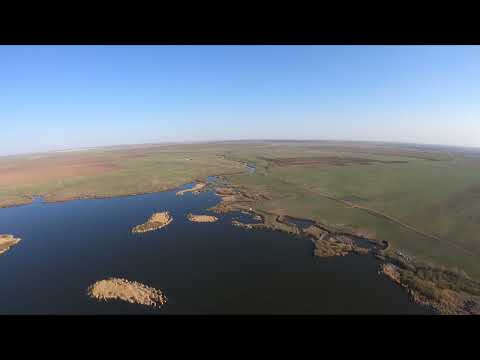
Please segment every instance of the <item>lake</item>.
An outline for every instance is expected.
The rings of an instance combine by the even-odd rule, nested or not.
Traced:
[[[318,258],[313,256],[313,243],[308,239],[268,230],[248,230],[230,225],[233,218],[249,222],[248,215],[237,213],[220,215],[217,223],[191,223],[186,218],[188,212],[210,214],[206,209],[217,204],[220,198],[210,191],[195,195],[188,193],[182,196],[175,196],[176,191],[107,199],[78,200],[58,203],[43,203],[40,198],[30,205],[0,209],[0,233],[9,233],[21,237],[22,241],[0,257],[0,314],[430,314],[429,310],[411,302],[405,291],[378,272],[379,261],[370,256],[350,255],[344,257]],[[156,309],[118,301],[102,302],[89,298],[86,293],[88,286],[97,281],[109,277],[118,277],[140,282],[162,290],[168,298],[168,303],[160,309]],[[162,229],[141,234],[131,234],[132,227],[145,222],[153,212],[169,210],[174,222]]]

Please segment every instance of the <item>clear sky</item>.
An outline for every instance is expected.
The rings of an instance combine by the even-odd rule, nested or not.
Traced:
[[[480,146],[480,46],[446,46],[0,46],[0,154],[131,143],[244,139],[328,139],[392,141],[474,146]]]

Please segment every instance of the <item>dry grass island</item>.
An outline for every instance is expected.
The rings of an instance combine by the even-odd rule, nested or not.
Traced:
[[[120,300],[131,303],[155,307],[160,307],[166,303],[167,299],[161,290],[156,289],[137,282],[119,278],[109,278],[109,279],[97,281],[86,290],[89,296],[95,299],[104,301],[115,300]]]
[[[22,239],[18,238],[17,238],[10,234],[0,234],[0,254],[2,254],[9,250],[12,246],[16,245]]]
[[[132,233],[142,233],[157,230],[166,226],[172,222],[173,220],[168,211],[155,213],[149,218],[147,222],[136,226],[132,229]]]
[[[190,214],[187,215],[187,219],[192,222],[215,222],[219,219],[215,216],[209,215],[195,215],[190,213]]]

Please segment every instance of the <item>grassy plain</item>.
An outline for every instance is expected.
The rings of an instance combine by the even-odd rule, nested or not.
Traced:
[[[197,152],[195,146],[152,146],[150,147],[119,149],[101,149],[67,153],[51,153],[0,158],[0,206],[10,206],[32,202],[33,196],[42,196],[47,201],[61,201],[79,198],[110,197],[161,191],[179,186],[197,179],[204,179],[210,175],[244,171],[244,166],[236,162],[224,159],[209,151]]]
[[[385,145],[347,144],[310,145],[299,143],[252,147],[227,152],[227,158],[256,164],[258,170],[253,174],[232,175],[227,178],[242,189],[264,193],[270,199],[257,201],[256,207],[264,212],[310,219],[326,224],[353,229],[377,239],[389,241],[389,253],[399,250],[422,261],[463,270],[473,277],[480,278],[480,239],[478,235],[480,228],[480,158],[468,157],[443,149],[405,149]],[[337,165],[319,161],[317,166],[308,160],[305,165],[279,164],[278,159],[304,158],[317,159],[324,157],[366,158],[381,161],[377,163]]]

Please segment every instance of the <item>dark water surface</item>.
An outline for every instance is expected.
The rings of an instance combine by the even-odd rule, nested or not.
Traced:
[[[44,203],[39,199],[30,205],[0,209],[0,233],[10,233],[22,238],[21,242],[0,257],[0,314],[97,314],[116,313],[200,314],[426,314],[428,310],[412,303],[401,288],[377,273],[378,262],[371,257],[355,255],[322,259],[313,257],[313,245],[310,240],[267,230],[248,230],[230,225],[231,218],[248,219],[248,215],[238,213],[222,215],[217,223],[191,223],[185,217],[188,212],[208,213],[205,209],[216,204],[220,199],[210,191],[195,196],[190,193],[177,197],[174,190],[161,193],[108,199],[80,200],[58,203]],[[163,308],[157,309],[116,301],[105,303],[90,299],[86,294],[87,287],[96,281],[110,277],[119,277],[143,283],[163,290],[169,301]],[[167,210],[173,215],[173,222],[162,230],[141,234],[131,234],[132,227],[146,221],[153,212]]]
[[[294,218],[287,216],[285,216],[285,219],[287,222],[297,226],[297,227],[301,229],[305,229],[309,227],[310,226],[315,225],[315,222],[311,220],[305,219],[300,219]]]

